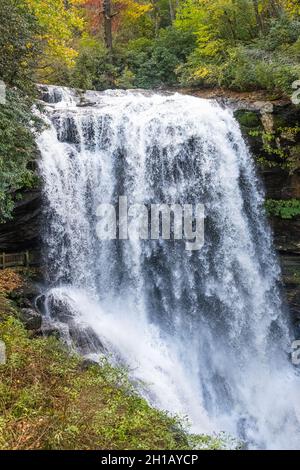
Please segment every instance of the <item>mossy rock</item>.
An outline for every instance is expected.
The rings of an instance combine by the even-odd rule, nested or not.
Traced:
[[[256,129],[261,127],[261,121],[259,116],[256,112],[243,110],[239,110],[234,113],[235,117],[241,126],[250,129]]]

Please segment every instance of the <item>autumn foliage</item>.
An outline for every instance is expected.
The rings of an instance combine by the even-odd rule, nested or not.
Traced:
[[[218,86],[238,90],[267,90],[279,95],[289,93],[292,82],[300,78],[300,6],[297,0],[2,0],[9,11],[15,11],[9,7],[13,5],[27,23],[14,17],[4,32],[4,37],[16,37],[15,24],[22,32],[22,40],[15,41],[12,48],[8,46],[6,38],[3,43],[4,58],[0,59],[9,70],[8,62],[13,63],[11,77],[17,76],[21,68],[32,81],[53,83],[84,88],[104,89],[110,87],[135,87],[152,88],[164,86]]]

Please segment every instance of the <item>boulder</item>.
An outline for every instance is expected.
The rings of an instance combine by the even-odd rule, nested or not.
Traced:
[[[68,324],[74,317],[75,313],[74,309],[73,309],[68,297],[57,297],[51,293],[46,296],[41,296],[38,303],[39,307],[39,310],[43,312],[47,305],[48,312],[50,313],[52,320]]]
[[[21,287],[16,289],[9,293],[9,298],[15,302],[19,307],[28,308],[34,308],[35,306],[35,301],[36,297],[40,295],[40,290],[39,286],[36,285],[31,283],[27,283],[27,284]]]
[[[286,300],[288,305],[292,320],[295,325],[300,325],[300,256],[291,255],[287,254],[281,254],[280,258],[279,258],[282,270],[283,284],[284,284]]]
[[[79,365],[79,367],[78,367],[80,371],[85,371],[92,367],[99,367],[99,363],[91,359],[87,358],[86,357]]]
[[[105,349],[102,343],[99,338],[93,330],[92,328],[88,327],[83,327],[74,323],[69,325],[69,334],[73,344],[78,351],[83,355],[94,353],[102,353]]]
[[[26,328],[26,329],[31,330],[38,330],[41,328],[42,322],[42,317],[40,313],[39,313],[35,310],[31,308],[22,308],[19,313],[19,317],[22,322]]]
[[[53,323],[49,321],[42,317],[42,323],[41,327],[37,330],[35,332],[35,336],[39,336],[48,337],[53,336],[60,340],[61,336],[61,332],[60,328]]]
[[[274,237],[274,243],[276,248],[280,253],[284,253],[292,255],[300,255],[300,216],[297,216],[291,219],[282,219],[278,217],[272,217],[270,220],[273,231]]]

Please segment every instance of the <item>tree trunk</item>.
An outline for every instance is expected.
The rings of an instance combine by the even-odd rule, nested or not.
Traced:
[[[154,24],[155,30],[154,32],[156,38],[158,35],[160,23],[160,10],[158,2],[158,0],[151,0],[152,7],[153,7],[152,11],[152,15],[154,20]]]
[[[112,54],[113,50],[112,39],[112,17],[111,4],[111,0],[103,0],[103,7],[104,29],[104,38],[106,47],[108,51],[108,53],[109,61],[112,62]]]
[[[252,0],[253,2],[254,9],[255,13],[257,26],[260,33],[263,33],[264,31],[264,26],[262,18],[259,12],[258,1],[259,0]]]
[[[272,12],[274,17],[280,17],[282,13],[282,9],[281,7],[276,0],[270,0],[270,2],[271,12]]]
[[[236,41],[236,32],[235,25],[233,24],[231,19],[226,10],[224,10],[224,15],[227,21],[227,23],[231,33],[233,41]]]
[[[174,22],[175,18],[175,8],[173,4],[173,0],[169,0],[169,9],[170,15],[171,25]]]

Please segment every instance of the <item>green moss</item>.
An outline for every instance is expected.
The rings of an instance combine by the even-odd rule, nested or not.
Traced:
[[[252,129],[261,127],[261,121],[257,113],[249,111],[241,110],[239,110],[234,113],[235,117],[241,126]]]

